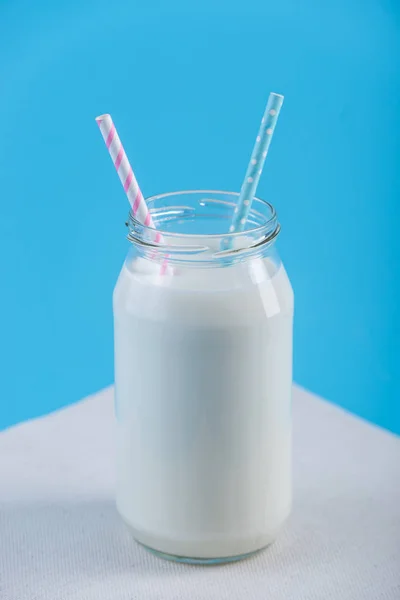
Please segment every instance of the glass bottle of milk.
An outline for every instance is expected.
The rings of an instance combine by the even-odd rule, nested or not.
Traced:
[[[147,200],[158,232],[142,225],[130,215],[128,236],[131,246],[114,291],[116,412],[117,416],[117,508],[136,540],[158,554],[181,561],[206,563],[236,560],[264,548],[274,540],[289,514],[291,506],[291,415],[293,291],[274,244],[280,228],[274,208],[265,201],[254,199],[245,232],[228,234],[238,194],[212,191],[195,191],[161,195]]]

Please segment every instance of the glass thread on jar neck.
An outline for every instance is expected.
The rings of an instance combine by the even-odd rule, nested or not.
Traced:
[[[142,224],[130,212],[127,224],[129,228],[128,239],[134,246],[138,253],[151,260],[163,260],[167,257],[171,264],[183,263],[201,266],[224,266],[268,253],[273,245],[280,231],[280,227],[274,207],[268,202],[255,198],[250,212],[247,230],[240,232],[229,232],[229,227],[236,205],[237,193],[206,190],[185,191],[168,193],[150,197],[147,201],[156,229]],[[163,244],[156,241],[157,233],[162,235]],[[222,243],[229,239],[229,248],[225,250]]]

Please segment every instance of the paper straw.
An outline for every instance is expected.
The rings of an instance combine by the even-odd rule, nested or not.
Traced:
[[[130,204],[134,215],[139,222],[148,227],[156,229],[150,213],[121,142],[110,114],[104,114],[95,118],[112,160]],[[162,235],[156,231],[154,238],[154,242],[162,244],[164,241]],[[167,264],[165,260],[161,268],[161,273],[167,272]]]
[[[132,212],[143,225],[155,228],[153,221],[128,159],[111,117],[108,113],[95,118],[97,123],[123,187],[132,208]]]
[[[238,200],[231,226],[229,232],[243,231],[248,218],[252,202],[254,198],[264,164],[283,102],[284,98],[281,94],[271,93],[269,97],[265,111],[253,150]]]

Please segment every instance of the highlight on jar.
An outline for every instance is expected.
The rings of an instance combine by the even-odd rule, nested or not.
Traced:
[[[163,558],[190,563],[209,564],[235,561],[264,549],[276,539],[290,514],[292,498],[291,435],[292,342],[294,302],[292,288],[275,244],[281,229],[274,206],[255,195],[283,102],[283,96],[271,92],[240,191],[194,190],[163,193],[145,200],[110,115],[101,115],[96,120],[131,207],[126,225],[129,248],[113,293],[117,443],[116,503],[119,512],[136,541]]]

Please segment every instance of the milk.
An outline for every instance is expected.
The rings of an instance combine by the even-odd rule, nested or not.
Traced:
[[[160,278],[159,270],[145,266],[149,262],[138,259],[125,262],[114,293],[116,408],[118,425],[117,480],[117,507],[138,541],[158,551],[176,556],[206,559],[238,556],[258,550],[272,542],[291,510],[291,407],[293,294],[284,268],[266,259],[256,259],[227,268],[189,268]]]

